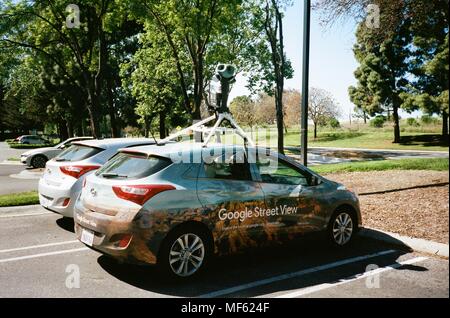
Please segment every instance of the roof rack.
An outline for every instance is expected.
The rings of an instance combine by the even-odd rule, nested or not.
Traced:
[[[246,145],[255,146],[254,142],[249,138],[242,128],[237,124],[233,117],[230,113],[226,112],[227,113],[218,113],[217,115],[213,115],[194,124],[186,128],[159,141],[158,144],[164,144],[177,138],[183,135],[189,134],[191,131],[200,133],[202,137],[202,146],[207,147],[213,136],[218,137],[220,143],[220,133],[230,132],[238,135],[244,140],[244,144]],[[219,126],[226,121],[234,128],[228,128]],[[213,121],[216,120],[215,124],[211,127],[204,126],[208,123]],[[206,139],[203,140],[204,133],[206,135]]]

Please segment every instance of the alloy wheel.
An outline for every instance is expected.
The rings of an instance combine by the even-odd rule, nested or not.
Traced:
[[[334,222],[332,232],[333,230],[333,237],[335,241],[338,245],[344,245],[349,242],[352,236],[353,232],[353,222],[351,217],[348,213],[344,212],[341,212],[336,218]]]
[[[174,243],[173,243],[169,253],[169,263],[172,270],[175,274],[182,277],[186,277],[190,276],[196,272],[201,266],[204,260],[205,254],[205,247],[203,242],[201,238],[195,234],[191,233],[186,233],[177,238]]]

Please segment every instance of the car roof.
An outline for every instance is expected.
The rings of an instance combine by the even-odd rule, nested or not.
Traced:
[[[154,144],[155,142],[154,140],[147,138],[109,138],[105,139],[99,139],[87,140],[77,141],[72,144],[75,145],[82,145],[86,146],[106,149],[111,148],[124,148],[136,145],[136,146],[146,144]]]
[[[194,143],[189,141],[187,142],[182,142],[170,143],[159,145],[155,145],[134,147],[131,149],[121,149],[118,151],[127,152],[140,153],[148,155],[148,156],[153,155],[169,158],[173,155],[176,155],[184,151],[188,151],[191,153],[196,153],[200,151],[204,151],[208,149],[212,150],[213,149],[234,149],[238,150],[245,149],[243,145],[230,145],[218,143],[211,143],[206,146],[208,147],[203,147],[202,143]],[[267,148],[261,147],[247,147],[247,149],[265,149]]]

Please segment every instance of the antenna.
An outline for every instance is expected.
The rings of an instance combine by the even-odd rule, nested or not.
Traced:
[[[254,146],[254,142],[249,138],[241,127],[237,123],[234,119],[228,107],[228,98],[231,84],[235,83],[236,69],[234,65],[221,63],[216,66],[214,77],[211,80],[209,90],[209,103],[208,111],[215,114],[200,121],[160,141],[160,145],[193,131],[202,133],[200,134],[207,134],[206,138],[201,146],[206,147],[213,136],[219,133],[231,132],[240,136],[244,141],[244,145]],[[221,124],[226,121],[234,128],[229,128],[221,127]],[[206,124],[215,120],[216,120],[214,125],[211,127],[205,127]]]

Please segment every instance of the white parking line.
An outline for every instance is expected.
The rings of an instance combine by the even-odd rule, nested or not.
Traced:
[[[5,253],[18,251],[31,249],[47,247],[53,246],[57,246],[62,245],[75,243],[80,241],[76,240],[70,240],[72,241],[67,241],[51,243],[38,245],[35,245],[23,247],[8,249],[0,250],[0,253]]]
[[[37,213],[30,213],[16,214],[12,214],[0,215],[0,218],[9,218],[16,217],[31,216],[35,216],[51,214],[55,215],[55,213],[51,212],[41,212]]]
[[[57,255],[60,254],[71,253],[76,252],[89,250],[89,248],[85,247],[81,248],[73,249],[59,251],[44,253],[30,255],[19,257],[4,259],[0,259],[0,263],[3,263],[15,261],[29,259],[47,256]]]
[[[327,264],[322,265],[315,267],[302,270],[273,277],[249,283],[236,286],[221,290],[208,293],[198,296],[200,298],[206,298],[217,297],[252,288],[260,286],[269,284],[275,282],[297,277],[316,272],[330,269],[344,265],[361,261],[371,258],[377,257],[389,254],[396,252],[396,250],[386,250],[377,253],[350,258]]]
[[[342,280],[336,283],[325,283],[313,286],[289,293],[285,294],[275,297],[276,298],[292,298],[302,296],[337,286],[348,283],[365,278],[398,268],[404,265],[409,265],[427,260],[427,257],[419,257],[397,263],[393,264],[373,270],[354,276],[349,277]]]

